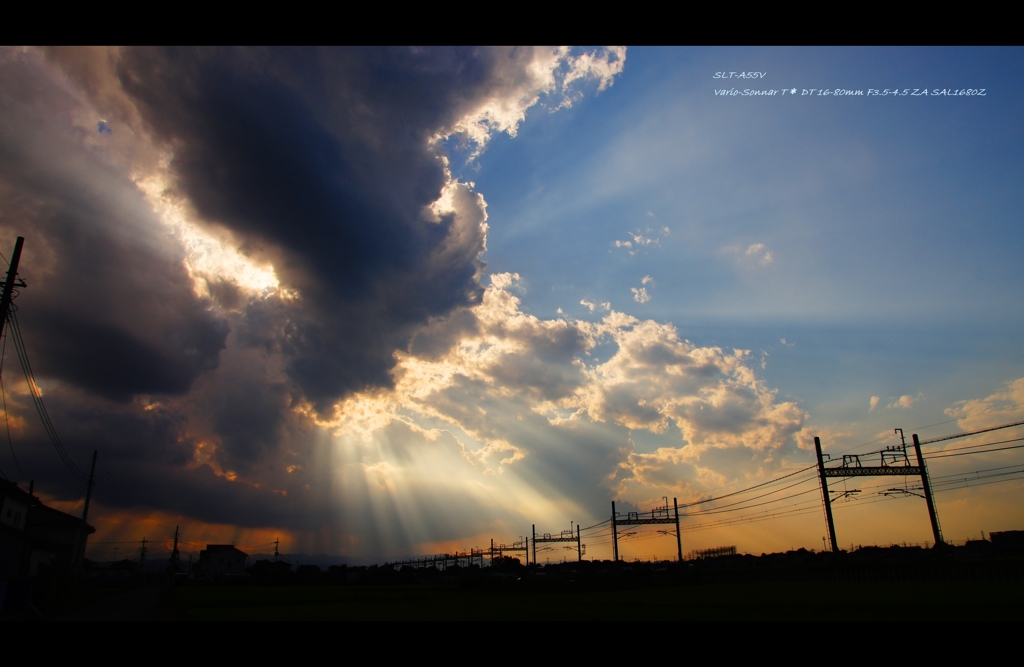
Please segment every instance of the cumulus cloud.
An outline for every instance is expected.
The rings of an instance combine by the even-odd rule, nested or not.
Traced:
[[[766,249],[765,245],[761,243],[756,243],[748,247],[744,254],[745,257],[751,259],[759,264],[763,266],[770,264],[773,260],[772,253]]]
[[[525,111],[548,94],[574,94],[587,79],[605,89],[622,67],[625,50],[461,49],[58,49],[0,51],[0,243],[10,245],[17,234],[28,236],[20,272],[31,284],[17,300],[30,353],[56,419],[66,428],[65,441],[81,461],[100,440],[86,434],[117,430],[125,446],[101,446],[107,470],[127,471],[123,461],[139,459],[135,483],[106,484],[97,490],[97,503],[174,505],[176,498],[194,497],[192,509],[212,522],[236,503],[203,503],[204,493],[265,494],[280,512],[252,512],[234,521],[272,521],[272,516],[309,515],[317,467],[309,465],[320,413],[350,392],[392,386],[395,350],[404,350],[431,321],[481,301],[487,205],[472,184],[453,180],[436,138],[466,132],[482,146],[489,131],[514,132]],[[173,493],[156,477],[163,466],[177,467],[176,483],[185,484]],[[12,411],[25,410],[25,396],[13,382]],[[27,419],[22,442],[37,442],[42,435]],[[40,487],[61,477],[36,469]],[[51,467],[28,455],[29,466]]]
[[[668,487],[691,494],[754,470],[776,467],[799,449],[807,414],[763,384],[749,351],[705,347],[680,338],[674,325],[633,318],[596,299],[580,301],[598,321],[538,318],[522,311],[517,274],[486,275],[487,208],[482,192],[451,175],[444,141],[462,139],[478,152],[493,132],[515,133],[531,105],[572,103],[585,81],[604,90],[622,68],[624,49],[133,49],[0,50],[0,242],[9,246],[17,234],[28,236],[21,272],[29,283],[16,302],[37,374],[66,446],[81,464],[98,448],[103,471],[94,498],[103,515],[147,509],[201,523],[254,530],[277,526],[304,536],[310,549],[386,555],[500,526],[524,526],[529,516],[603,513],[610,496],[635,503]],[[13,440],[38,487],[75,499],[81,489],[47,458],[46,435],[33,419],[25,383],[8,385]],[[678,440],[653,452],[637,452],[630,434],[641,429],[663,435],[678,428]],[[665,229],[630,233],[628,250],[657,245]],[[647,301],[653,281],[645,275],[633,297]]]
[[[904,395],[893,399],[886,407],[890,409],[904,409],[909,408],[920,399],[909,395]]]
[[[753,374],[749,351],[702,347],[681,339],[672,325],[640,320],[611,309],[599,322],[560,319],[544,320],[521,312],[519,299],[510,292],[517,277],[507,274],[494,277],[480,304],[437,322],[422,335],[442,342],[415,341],[408,354],[400,354],[394,391],[350,396],[340,405],[337,419],[330,424],[343,434],[364,414],[388,415],[384,421],[407,419],[410,414],[436,419],[468,434],[477,444],[474,451],[482,465],[500,475],[532,478],[558,489],[571,489],[580,504],[601,507],[610,494],[650,493],[649,480],[673,480],[673,488],[699,489],[719,478],[734,475],[736,460],[754,468],[777,465],[798,448],[796,436],[805,429],[806,415],[794,402],[782,402]],[[672,424],[682,433],[678,445],[643,454],[634,452],[628,434],[635,429],[665,433]],[[589,361],[589,352],[601,344],[615,350],[606,362]]]
[[[634,300],[640,303],[646,303],[650,301],[650,296],[646,288],[631,288],[633,295]]]
[[[580,304],[586,307],[591,312],[595,312],[595,310],[602,310],[607,311],[611,309],[611,305],[610,302],[606,302],[596,303],[584,299],[580,301]]]
[[[12,50],[0,51],[0,172],[0,243],[10,249],[17,234],[27,237],[20,272],[31,285],[15,303],[22,307],[21,320],[38,375],[67,382],[120,402],[140,393],[183,394],[199,375],[214,368],[227,336],[227,326],[192,289],[192,281],[181,260],[184,250],[179,239],[169,238],[163,225],[132,180],[129,166],[105,150],[109,136],[93,131],[95,115],[72,85],[52,78],[36,54]]]
[[[599,92],[611,85],[624,66],[626,51],[625,47],[605,47],[576,55],[567,47],[518,47],[496,57],[493,71],[489,72],[488,85],[463,107],[461,115],[434,136],[434,141],[456,135],[463,136],[475,145],[474,156],[482,150],[494,132],[503,132],[515,137],[519,126],[525,119],[526,111],[538,103],[542,96],[561,94],[561,101],[554,110],[569,107],[583,95],[574,85],[584,80],[597,80]]]
[[[724,252],[735,257],[738,264],[748,268],[761,268],[766,267],[774,262],[774,256],[764,243],[753,243],[745,248],[735,245],[725,247]]]
[[[1024,419],[1024,378],[1004,382],[1003,389],[983,398],[957,401],[954,405],[944,411],[949,416],[957,419],[958,426],[967,431],[979,429]]]
[[[652,228],[648,228],[644,231],[628,232],[629,240],[615,240],[614,244],[616,248],[624,248],[628,250],[630,255],[634,255],[643,248],[649,246],[659,246],[661,239],[654,237]],[[666,226],[662,231],[663,235],[668,235],[668,229]]]
[[[878,405],[881,399],[879,396],[871,396],[869,402],[869,412],[873,412]]]

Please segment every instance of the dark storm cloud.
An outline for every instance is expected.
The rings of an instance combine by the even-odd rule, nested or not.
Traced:
[[[390,385],[396,350],[439,359],[480,326],[467,310],[481,299],[484,203],[469,185],[450,186],[443,159],[430,143],[487,100],[534,104],[521,91],[546,89],[525,75],[535,53],[516,49],[58,50],[0,52],[0,250],[7,252],[16,234],[28,237],[21,273],[30,284],[17,301],[27,344],[63,443],[81,468],[100,450],[96,502],[109,510],[153,509],[215,524],[286,527],[298,531],[347,530],[382,541],[379,531],[402,532],[401,521],[383,528],[373,513],[388,505],[387,469],[354,448],[340,451],[328,430],[314,424],[304,398],[323,411],[351,391]],[[262,266],[271,262],[284,290],[255,295],[227,269],[207,275],[184,240],[187,232],[169,226],[150,186],[169,176],[165,202],[181,204],[186,220],[199,220]],[[554,366],[579,352],[583,341],[577,331],[551,330],[537,337],[534,357],[516,356],[495,376],[528,388],[531,397],[562,398],[572,391],[570,372]],[[13,434],[25,473],[45,492],[73,500],[82,489],[61,467],[19,386],[10,411],[26,420]],[[407,506],[443,508],[451,489],[439,491],[426,476],[411,484]],[[429,530],[447,536],[485,522],[485,510],[477,507],[449,525],[437,509]],[[514,426],[496,398],[486,405],[496,414],[479,428],[495,435]],[[453,436],[439,436],[444,449],[469,471],[474,466]],[[447,398],[470,405],[480,386],[454,387]],[[424,215],[444,190],[454,212]],[[541,432],[546,423],[531,417],[521,439]],[[603,462],[620,436],[591,450]],[[395,426],[394,437],[432,440]],[[599,484],[601,476],[587,468],[586,479]],[[556,463],[577,464],[553,451]]]
[[[215,367],[227,333],[226,326],[209,312],[208,304],[196,297],[181,260],[183,250],[170,241],[124,168],[99,158],[84,136],[88,130],[74,124],[82,103],[66,88],[40,75],[40,69],[28,55],[5,52],[0,74],[0,224],[5,230],[2,252],[7,253],[15,235],[27,237],[20,272],[29,285],[15,301],[35,371],[41,376],[58,378],[121,402],[138,393],[184,393],[199,374]]]
[[[46,395],[48,413],[59,427],[62,443],[80,469],[88,472],[89,458],[94,449],[99,452],[94,500],[108,508],[141,508],[181,514],[202,522],[248,526],[285,525],[296,530],[315,530],[329,515],[328,499],[309,489],[310,481],[319,489],[317,473],[289,475],[277,457],[264,455],[260,469],[249,471],[258,475],[264,483],[258,486],[220,476],[210,464],[197,465],[193,454],[201,438],[188,434],[188,420],[193,417],[178,404],[151,403],[147,410],[134,403],[112,404],[98,396],[90,396],[72,388],[57,388]],[[63,467],[38,420],[26,419],[24,426],[13,430],[12,438],[21,469],[36,482],[36,488],[49,495],[71,499],[82,497],[85,485]],[[240,429],[255,429],[265,424],[254,419],[261,409],[269,408],[263,421],[277,422],[276,406],[239,404],[242,399],[258,397],[258,390],[227,396],[226,405],[211,406],[210,414],[214,420],[234,410],[237,419],[227,424],[228,461],[246,435]],[[8,404],[13,413],[27,415],[31,409],[24,396],[7,395]],[[276,423],[262,438],[288,438],[287,429]],[[4,471],[16,472],[5,456]],[[240,458],[252,467],[252,452]],[[303,450],[301,443],[292,442],[294,449]],[[258,450],[260,442],[247,443]]]
[[[439,256],[452,240],[453,215],[437,223],[424,220],[423,209],[438,198],[446,181],[443,163],[428,139],[456,121],[469,103],[494,85],[495,72],[521,56],[489,50],[328,49],[215,50],[133,49],[121,53],[117,75],[150,129],[173,150],[172,167],[180,189],[204,220],[230,228],[252,255],[273,260],[281,283],[299,289],[302,296],[283,342],[291,376],[321,409],[349,391],[371,386],[389,386],[394,350],[407,347],[414,328],[434,316],[477,301],[481,291],[476,279],[483,236],[465,239],[462,251]]]

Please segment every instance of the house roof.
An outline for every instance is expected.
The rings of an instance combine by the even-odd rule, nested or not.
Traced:
[[[28,505],[31,518],[27,520],[26,527],[31,528],[50,527],[77,527],[81,525],[81,518],[44,505],[37,497],[20,488],[16,483],[6,480],[0,480],[0,496],[13,498]],[[86,528],[87,535],[95,532],[95,528],[87,523]]]
[[[234,552],[244,557],[248,557],[248,554],[238,549],[233,545],[224,545],[208,544],[205,550],[200,551],[200,558],[204,555],[213,555],[217,553]]]
[[[12,497],[27,504],[31,504],[34,497],[27,492],[21,489],[16,483],[5,480],[0,480],[0,495],[7,497]]]

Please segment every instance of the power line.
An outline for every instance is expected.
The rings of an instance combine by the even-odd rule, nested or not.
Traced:
[[[970,436],[1017,426],[1024,425],[1024,420],[1016,422],[988,428],[980,429],[965,433],[950,435],[921,442],[922,445],[934,443],[958,438]]]
[[[961,488],[971,488],[1013,481],[1017,481],[1017,478],[1009,478],[1007,479],[1001,479],[984,482],[977,484],[966,484],[962,487],[948,487],[937,490],[936,493],[958,490]],[[1024,471],[1018,473],[1024,475]],[[1019,474],[1017,473],[1007,473],[1010,474]]]
[[[1024,475],[1024,470],[1009,471],[994,473],[987,475],[978,475],[974,477],[964,477],[955,479],[947,480],[938,484],[933,485],[933,488],[937,486],[945,488],[953,488],[953,485],[964,484],[965,488],[971,485],[967,483],[976,480],[988,479],[996,477],[1004,477],[1014,475]]]
[[[949,449],[942,449],[929,453],[929,455],[924,458],[929,458],[943,453],[991,446],[1024,440],[1024,438],[1017,438],[999,441],[988,443],[983,443],[975,445],[970,445]]]
[[[972,414],[967,417],[957,418],[922,426],[905,429],[907,431],[919,432],[923,430],[937,426],[960,421],[963,419],[980,415],[1024,407],[1022,404],[1013,404],[999,408],[996,408]],[[845,450],[835,453],[834,456],[845,454],[864,446],[878,442],[892,436],[886,434],[873,440],[855,445]],[[931,440],[920,444],[935,442],[937,440]]]
[[[988,472],[998,470],[1002,470],[1024,466],[1024,463],[1020,464],[1016,464],[972,471],[968,471],[965,473],[956,473],[940,476],[933,476],[931,480],[943,479],[953,477],[958,477],[964,474],[976,474],[984,472]]]
[[[3,404],[5,415],[5,421],[7,437],[11,454],[23,481],[27,477],[24,473],[16,456],[13,448],[13,444],[10,432],[9,415],[6,400],[2,376],[5,354],[7,334],[5,333],[1,344],[0,342],[0,396],[3,400]]]
[[[684,508],[712,502],[744,493],[757,488],[763,487],[812,469],[816,468],[815,464],[762,483],[720,496],[709,498],[683,505]]]
[[[16,309],[12,307],[9,312],[8,320],[10,324],[8,330],[12,332],[12,337],[15,343],[15,348],[22,366],[33,402],[40,417],[44,428],[60,458],[71,474],[80,482],[87,483],[89,478],[82,470],[77,467],[63,446],[48,414],[30,364],[16,313]]]
[[[933,455],[927,458],[932,459],[979,454],[983,454],[992,452],[1016,449],[1024,447],[1024,445],[1012,445],[1014,446],[1001,447],[979,451],[959,452],[954,451],[954,453]],[[1024,440],[1024,438],[1020,438],[1019,440]]]
[[[734,507],[734,509],[728,510],[723,508],[732,507],[736,505],[741,505],[748,502],[769,496],[806,483],[810,481],[814,481],[816,477],[810,477],[784,487],[750,498],[732,503],[723,506],[686,515],[684,516],[698,516],[718,513],[730,511],[738,511],[744,509],[748,507]],[[776,502],[782,499],[772,500],[767,503]],[[766,503],[759,503],[751,506],[758,506]]]

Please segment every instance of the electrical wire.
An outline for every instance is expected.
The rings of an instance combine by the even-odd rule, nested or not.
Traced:
[[[936,487],[941,488],[960,488],[952,485],[964,484],[964,488],[971,486],[969,482],[977,480],[989,479],[996,477],[1004,477],[1012,475],[1024,475],[1024,470],[1018,470],[1016,471],[1010,471],[995,473],[988,475],[972,477],[966,477],[957,479],[949,480],[932,485],[933,491]]]
[[[988,428],[973,431],[965,433],[951,435],[920,442],[921,445],[934,443],[958,438],[971,436],[1007,428],[1024,425],[1024,420],[1016,422]]]
[[[11,437],[8,410],[6,402],[5,391],[3,383],[3,369],[5,357],[5,352],[7,336],[5,332],[0,343],[0,397],[2,397],[3,406],[5,414],[5,423],[10,452],[18,470],[22,480],[27,478],[22,469],[13,449],[13,442]]]
[[[1018,449],[1024,447],[1024,445],[1011,445],[1013,446],[1001,447],[978,451],[961,452],[953,451],[953,453],[932,455],[929,459],[934,459],[968,455],[982,454],[999,451]],[[1016,440],[1017,441],[1024,440],[1024,437]],[[1005,442],[1015,442],[1013,440]],[[966,447],[962,449],[971,449]]]
[[[932,481],[952,477],[958,477],[964,474],[974,474],[999,470],[1006,470],[1006,469],[1024,466],[1024,463],[1020,464],[1016,464],[972,471],[968,471],[963,473],[956,473],[939,476],[931,476]]]
[[[688,513],[681,516],[698,516],[710,514],[714,514],[729,511],[737,511],[751,507],[778,501],[769,501],[745,507],[735,507],[733,506],[740,505],[781,492],[808,482],[813,481],[816,477],[809,477],[789,485],[754,497],[706,510],[702,510],[692,513]],[[729,507],[734,507],[734,509],[728,510]]]
[[[8,329],[12,334],[18,356],[21,363],[32,398],[45,430],[58,455],[70,473],[80,482],[88,483],[88,477],[73,461],[61,442],[45,407],[28,358],[15,309],[12,304],[8,321],[10,325]]]
[[[895,437],[895,432],[891,435],[887,434],[866,442],[855,445],[845,450],[835,453],[834,456],[839,456],[850,452],[864,446],[875,443],[890,437]],[[937,426],[960,421],[962,418],[957,418],[922,426],[910,428],[905,430],[913,432],[919,432]],[[994,408],[986,411],[975,413],[970,417],[996,412],[1024,407],[1024,404],[1013,404],[999,408]]]
[[[963,488],[972,488],[994,484],[1015,481],[1017,481],[1017,478],[1012,478],[1008,479],[1002,479],[985,482],[977,484],[966,484],[962,487],[951,487],[943,488],[933,492],[933,493],[937,493],[962,489]]]
[[[931,456],[948,452],[957,451],[968,449],[973,449],[995,445],[1004,444],[1024,440],[1024,437],[1021,438],[1009,439],[1008,440],[977,444],[975,445],[969,445],[948,449],[942,449],[934,450],[924,457],[926,458]]]
[[[763,487],[812,469],[816,468],[816,465],[812,465],[774,479],[733,492],[719,496],[705,499],[682,505],[686,508],[719,500],[741,494],[754,489]]]

